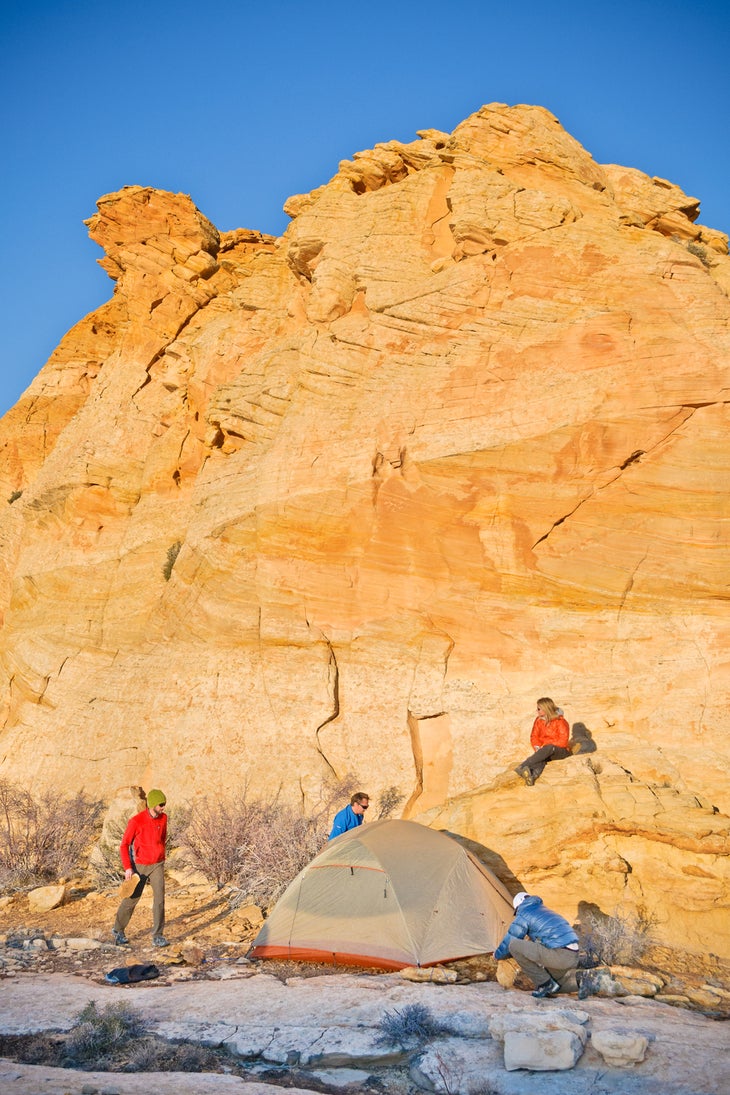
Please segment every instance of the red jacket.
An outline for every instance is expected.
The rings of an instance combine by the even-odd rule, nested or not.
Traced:
[[[144,865],[151,865],[164,861],[167,830],[167,817],[164,813],[154,818],[146,807],[145,809],[130,819],[125,830],[120,847],[121,859],[125,870],[132,868],[130,853],[132,849],[135,862]]]
[[[536,750],[542,746],[549,744],[568,748],[570,732],[566,719],[561,715],[547,722],[541,715],[536,718],[532,728],[530,740],[532,747]]]

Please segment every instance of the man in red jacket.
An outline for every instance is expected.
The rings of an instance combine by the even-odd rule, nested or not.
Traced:
[[[125,870],[125,880],[130,880],[135,872],[139,877],[139,882],[130,896],[123,898],[118,908],[112,934],[117,945],[128,945],[125,930],[147,883],[151,883],[153,895],[153,946],[163,947],[169,945],[164,936],[165,900],[164,866],[167,834],[167,818],[164,812],[167,797],[158,789],[153,789],[146,795],[147,808],[133,816],[127,824],[120,847],[121,860]]]

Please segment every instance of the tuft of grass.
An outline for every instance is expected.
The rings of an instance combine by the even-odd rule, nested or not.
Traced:
[[[452,1033],[450,1028],[435,1018],[429,1009],[424,1004],[411,1004],[399,1009],[384,1012],[378,1024],[379,1034],[376,1039],[377,1045],[400,1045],[404,1050],[420,1046],[431,1039],[446,1034]]]
[[[175,541],[168,549],[166,559],[162,569],[163,575],[166,581],[170,580],[171,574],[176,561],[182,546],[181,541]]]
[[[36,799],[26,790],[5,780],[0,780],[0,887],[10,891],[45,883],[77,871],[101,820],[104,802],[87,797],[83,792],[68,797],[51,790]]]
[[[144,1034],[146,1029],[144,1019],[127,1004],[123,1002],[112,1003],[99,1011],[95,1001],[90,1001],[77,1016],[76,1023],[66,1038],[66,1053],[69,1058],[79,1063],[90,1062],[99,1062],[119,1054],[132,1042]]]

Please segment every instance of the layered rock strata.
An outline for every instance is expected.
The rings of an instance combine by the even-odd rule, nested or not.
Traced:
[[[312,804],[325,777],[353,772],[372,794],[399,787],[405,816],[463,817],[464,796],[476,804],[466,835],[489,846],[527,872],[525,841],[536,847],[533,880],[553,886],[565,902],[644,903],[681,939],[699,911],[719,937],[695,942],[728,954],[730,937],[715,927],[718,910],[727,911],[728,708],[728,376],[730,263],[725,235],[697,224],[698,202],[665,180],[598,163],[544,109],[491,104],[448,133],[425,129],[413,143],[387,142],[343,162],[329,183],[286,204],[292,223],[280,239],[245,230],[220,234],[185,196],[131,186],[101,199],[88,227],[116,284],[112,300],[72,329],[0,428],[0,775],[34,787],[84,787],[110,795],[121,784],[163,785],[171,801],[249,789]],[[505,803],[499,777],[525,756],[535,698],[551,694],[606,754],[621,803],[603,829],[606,782],[582,761],[565,763],[562,798],[519,787]],[[559,844],[551,861],[545,851],[566,813],[582,835],[580,855]],[[615,852],[627,869],[587,871]],[[695,907],[687,908],[676,879],[692,879]],[[503,818],[519,815],[527,835],[518,840]],[[672,820],[644,805],[670,797]]]

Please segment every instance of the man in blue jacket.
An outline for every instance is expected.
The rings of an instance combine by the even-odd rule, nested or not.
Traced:
[[[495,959],[500,960],[512,956],[536,986],[533,996],[539,998],[555,995],[560,992],[562,982],[568,973],[578,968],[579,947],[577,934],[563,917],[544,906],[541,898],[520,891],[513,899],[515,917],[506,934],[494,953]]]
[[[350,804],[338,812],[335,816],[331,832],[328,839],[330,840],[362,824],[364,819],[364,812],[369,806],[369,795],[361,791],[352,796]]]

